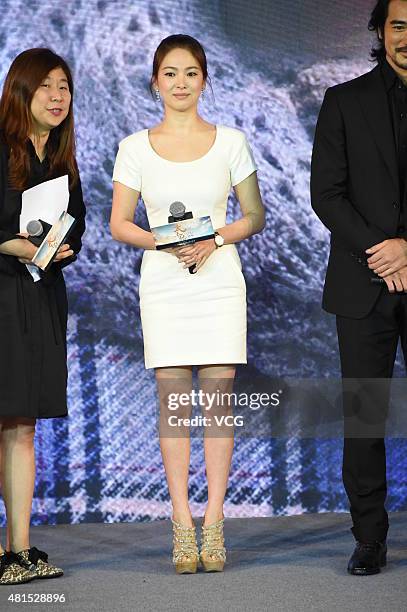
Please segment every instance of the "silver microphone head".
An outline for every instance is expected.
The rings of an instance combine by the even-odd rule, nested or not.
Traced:
[[[185,205],[182,202],[176,201],[170,205],[169,210],[171,215],[176,218],[181,217],[185,214],[186,209]]]
[[[42,223],[38,220],[32,220],[28,222],[26,229],[29,235],[32,236],[40,236],[43,232],[43,227]]]

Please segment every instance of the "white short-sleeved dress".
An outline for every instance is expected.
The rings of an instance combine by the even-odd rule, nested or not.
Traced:
[[[213,252],[197,273],[192,274],[180,264],[175,256],[164,251],[146,250],[143,255],[139,291],[146,368],[193,365],[246,363],[246,289],[239,256],[235,245],[224,245]],[[152,148],[147,129],[134,133],[120,142],[112,179],[140,192],[145,204],[150,228],[168,223],[169,207],[173,201],[181,201],[195,217],[210,215],[215,230],[226,224],[226,209],[231,186],[237,185],[257,169],[245,136],[240,130],[217,125],[214,145],[203,157],[190,162],[173,162],[163,158]]]

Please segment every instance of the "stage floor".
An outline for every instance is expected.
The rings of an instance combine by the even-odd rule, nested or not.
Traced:
[[[61,525],[54,527],[36,527],[32,529],[32,545],[47,551],[52,561],[64,568],[65,574],[61,579],[38,581],[16,587],[0,586],[0,611],[22,609],[23,604],[8,602],[9,594],[59,593],[65,595],[66,603],[26,603],[23,609],[40,611],[99,612],[180,610],[191,611],[279,611],[407,612],[407,512],[391,514],[390,521],[388,565],[379,576],[355,577],[346,574],[346,563],[353,549],[353,537],[349,530],[349,516],[345,514],[319,514],[272,518],[226,519],[225,534],[228,552],[228,561],[223,574],[176,575],[170,562],[171,548],[171,524],[168,520],[146,523]]]

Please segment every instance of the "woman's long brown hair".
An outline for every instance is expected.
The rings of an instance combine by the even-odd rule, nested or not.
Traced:
[[[14,189],[23,190],[27,187],[30,171],[30,155],[27,145],[30,133],[34,132],[31,108],[31,101],[36,91],[42,82],[53,69],[60,67],[64,72],[68,81],[70,93],[72,97],[68,115],[59,126],[51,130],[46,147],[49,164],[49,178],[65,174],[69,175],[71,187],[78,181],[78,170],[75,158],[75,145],[73,107],[73,81],[71,72],[65,60],[47,48],[33,48],[23,52],[15,58],[6,77],[0,102],[0,128],[2,137],[10,151],[9,164],[9,178],[10,184]]]

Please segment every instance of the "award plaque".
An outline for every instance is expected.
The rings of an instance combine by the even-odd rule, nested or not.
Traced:
[[[151,228],[157,250],[182,246],[209,239],[214,237],[214,230],[210,216],[202,216],[204,217],[186,219]]]
[[[75,222],[75,218],[65,211],[63,211],[56,223],[52,226],[39,247],[31,261],[35,265],[42,270],[46,271],[54,259],[61,245],[65,243],[65,241],[73,227]]]

